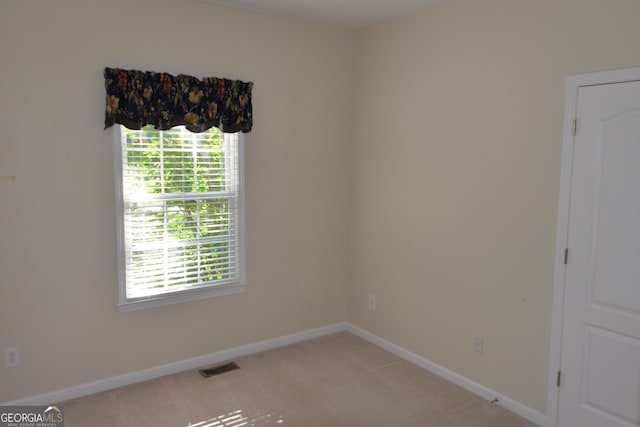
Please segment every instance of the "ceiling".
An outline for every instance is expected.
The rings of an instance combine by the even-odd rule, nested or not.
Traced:
[[[301,18],[350,30],[357,29],[381,22],[387,19],[407,14],[432,5],[440,3],[445,0],[199,0],[212,4],[252,11],[254,12]]]

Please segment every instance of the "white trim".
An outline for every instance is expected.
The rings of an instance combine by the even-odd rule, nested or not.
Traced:
[[[471,392],[488,400],[498,399],[498,404],[507,409],[538,425],[544,425],[547,416],[520,403],[426,359],[347,322],[342,322],[331,325],[242,346],[198,357],[188,359],[156,367],[117,376],[69,388],[0,404],[5,405],[47,405],[145,381],[209,365],[214,365],[240,357],[281,347],[339,332],[347,331],[384,349]]]
[[[497,404],[517,414],[535,424],[541,426],[545,423],[547,418],[544,414],[492,390],[465,377],[405,349],[351,324],[348,324],[347,331],[376,345],[424,369],[449,381],[489,401],[498,398]]]
[[[121,375],[52,392],[5,403],[1,405],[47,405],[89,395],[100,392],[189,370],[200,368],[204,366],[217,364],[248,355],[261,352],[347,330],[347,323],[343,322],[255,343],[201,356]]]
[[[206,298],[226,296],[245,292],[247,286],[243,283],[232,283],[230,284],[215,285],[197,289],[188,289],[169,294],[161,294],[156,297],[149,297],[136,301],[119,302],[118,307],[120,313],[135,311],[148,308],[152,308],[204,299]]]
[[[577,112],[578,92],[580,87],[627,82],[640,80],[640,68],[628,69],[576,75],[567,78],[566,86],[561,171],[557,229],[552,319],[549,362],[547,414],[547,427],[556,427],[558,419],[559,389],[556,385],[557,373],[560,369],[562,338],[565,274],[564,253],[568,240],[571,186],[573,151],[573,141],[572,126]]]
[[[239,257],[240,261],[239,270],[239,282],[242,287],[246,287],[247,283],[246,278],[246,267],[247,263],[246,254],[246,207],[245,184],[245,142],[246,134],[242,133],[238,133],[238,144],[237,148],[238,152],[238,163],[237,163],[239,179],[238,185],[239,185],[239,221],[238,227],[239,237]]]
[[[112,127],[113,143],[115,191],[116,226],[117,258],[118,290],[118,305],[127,299],[122,297],[126,294],[124,288],[126,281],[126,269],[125,254],[124,250],[125,246],[125,237],[123,214],[124,210],[123,195],[123,172],[121,139],[123,133],[121,125],[116,125]]]

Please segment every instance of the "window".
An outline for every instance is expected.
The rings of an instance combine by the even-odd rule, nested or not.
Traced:
[[[245,288],[243,260],[243,151],[241,134],[227,134],[215,128],[201,133],[193,133],[180,126],[162,132],[152,127],[146,127],[141,130],[131,130],[117,125],[115,148],[118,209],[120,289],[119,302],[120,312],[193,300],[211,296],[242,292]]]

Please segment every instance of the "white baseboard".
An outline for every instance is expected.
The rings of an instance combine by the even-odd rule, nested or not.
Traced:
[[[546,415],[477,383],[463,376],[445,368],[422,357],[351,324],[347,324],[347,331],[376,345],[396,355],[461,387],[490,401],[496,398],[498,399],[497,404],[517,414],[531,422],[537,425],[542,426],[546,425]]]
[[[264,351],[347,330],[348,324],[344,322],[276,338],[234,348],[210,354],[138,371],[88,383],[73,387],[22,399],[10,402],[2,403],[2,405],[47,405],[96,393],[176,373],[229,361],[236,358]]]
[[[546,416],[522,404],[443,367],[347,322],[335,324],[238,347],[206,355],[101,380],[10,402],[2,403],[2,405],[47,405],[145,381],[176,373],[224,362],[240,357],[268,350],[343,331],[347,331],[376,345],[394,354],[466,389],[471,392],[488,400],[498,399],[498,404],[507,409],[540,426],[546,425]]]

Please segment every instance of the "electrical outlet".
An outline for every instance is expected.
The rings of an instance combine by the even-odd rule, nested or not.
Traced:
[[[376,310],[376,298],[374,294],[369,294],[368,297],[368,305],[370,310]]]
[[[20,359],[19,350],[17,347],[13,347],[9,348],[5,348],[5,367],[7,368],[18,367],[20,363]]]
[[[477,353],[482,354],[483,352],[483,337],[475,336],[474,339],[474,351]]]

